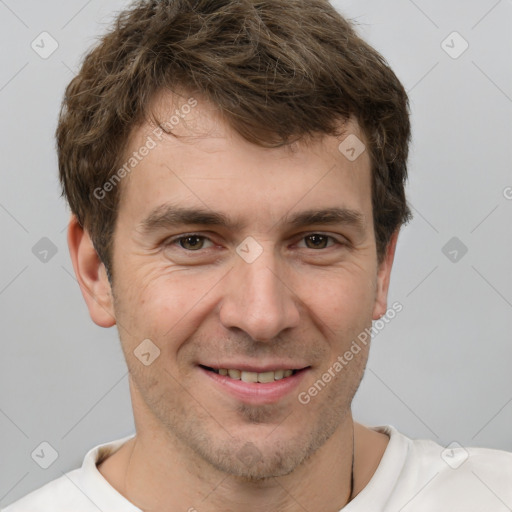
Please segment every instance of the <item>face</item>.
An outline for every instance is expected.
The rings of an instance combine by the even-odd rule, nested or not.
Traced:
[[[173,131],[182,137],[156,137],[153,126],[145,125],[132,135],[129,154],[144,146],[150,136],[156,144],[124,180],[113,248],[113,310],[131,378],[136,425],[156,424],[174,444],[201,461],[227,473],[254,479],[288,474],[324,444],[346,420],[369,354],[366,346],[307,402],[303,395],[347,351],[357,336],[385,311],[389,266],[378,266],[372,219],[370,161],[366,151],[352,163],[337,149],[343,138],[330,137],[273,150],[252,145],[233,132],[208,104],[200,101]],[[166,116],[173,97],[163,95],[157,103],[161,119]],[[346,124],[346,133],[362,137],[355,122]]]

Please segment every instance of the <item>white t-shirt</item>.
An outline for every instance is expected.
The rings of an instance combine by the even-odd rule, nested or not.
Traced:
[[[373,430],[388,434],[390,440],[378,467],[367,486],[344,508],[342,512],[484,512],[509,512],[512,508],[512,453],[504,451],[482,448],[443,447],[431,440],[413,440],[398,432],[394,426],[373,426]],[[73,470],[39,488],[7,507],[2,512],[142,512],[113,488],[97,469],[96,464],[118,449],[135,434],[121,439],[96,446],[86,454],[81,468]]]

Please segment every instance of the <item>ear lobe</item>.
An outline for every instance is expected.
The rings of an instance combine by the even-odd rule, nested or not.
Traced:
[[[92,320],[101,327],[110,327],[116,324],[114,313],[112,292],[104,264],[100,260],[88,232],[81,227],[75,215],[72,215],[68,226],[67,240],[74,271]]]
[[[376,296],[372,319],[377,320],[385,314],[387,310],[387,299],[389,287],[391,271],[394,259],[399,231],[399,229],[397,229],[390,238],[384,259],[380,265],[378,271]]]

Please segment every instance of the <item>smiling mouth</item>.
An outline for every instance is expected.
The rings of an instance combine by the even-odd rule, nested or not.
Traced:
[[[284,369],[262,372],[254,372],[235,369],[227,369],[223,368],[217,369],[202,365],[198,365],[203,369],[234,380],[239,380],[250,383],[269,383],[288,378],[297,373],[305,369]]]

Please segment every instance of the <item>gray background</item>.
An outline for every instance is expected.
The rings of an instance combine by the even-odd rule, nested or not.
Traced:
[[[386,57],[410,94],[414,135],[408,191],[415,218],[400,235],[389,300],[403,303],[403,311],[375,337],[366,374],[354,403],[354,418],[368,425],[392,424],[411,437],[433,439],[444,446],[455,440],[464,446],[482,446],[512,450],[512,381],[510,367],[512,352],[512,226],[512,164],[512,68],[512,0],[338,1],[334,5],[358,23],[360,33]],[[0,360],[0,506],[4,506],[30,491],[80,465],[85,452],[95,445],[125,436],[134,432],[126,369],[115,328],[106,330],[92,324],[73,273],[66,242],[66,228],[69,212],[59,194],[54,135],[58,110],[65,87],[77,70],[81,57],[110,21],[113,12],[127,4],[122,1],[28,1],[0,0],[0,38],[2,47],[0,73],[1,175],[0,204],[0,305],[2,332],[2,356]],[[51,444],[60,456],[48,469],[42,469],[30,456],[43,440]],[[56,51],[44,60],[30,45],[45,30],[59,43]],[[57,252],[44,255],[42,237],[50,239]],[[470,47],[456,59],[464,41],[457,36],[445,39],[456,30]],[[442,249],[455,236],[455,245]],[[463,256],[462,243],[469,249]]]

